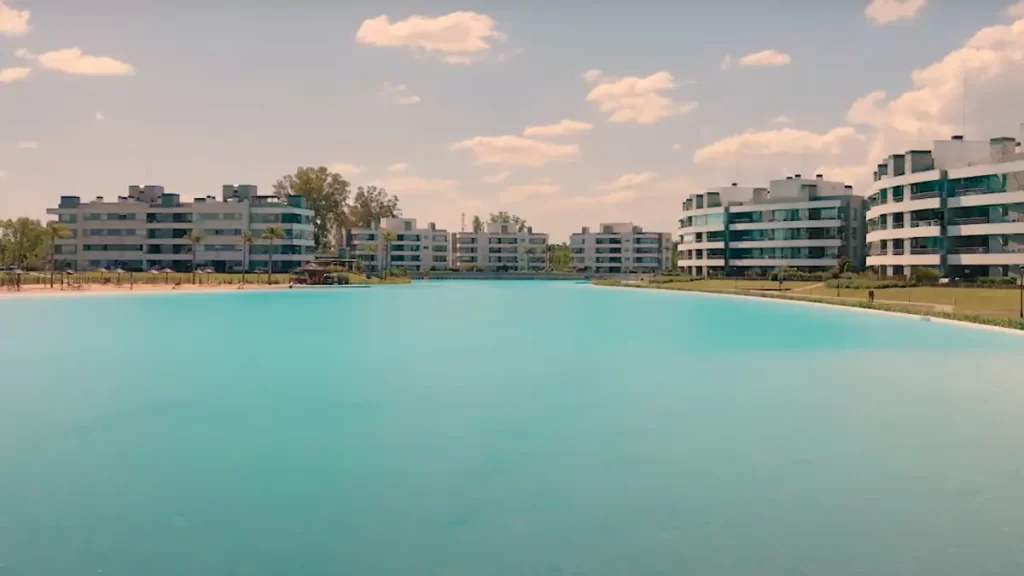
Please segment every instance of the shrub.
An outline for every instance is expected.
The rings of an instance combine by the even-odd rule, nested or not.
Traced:
[[[936,283],[940,279],[941,275],[935,268],[923,267],[914,267],[911,276],[914,282],[922,284],[927,284]]]

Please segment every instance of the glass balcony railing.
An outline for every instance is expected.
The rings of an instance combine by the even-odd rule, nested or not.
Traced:
[[[927,220],[911,221],[911,228],[927,227],[940,226],[940,221],[936,219],[932,220]]]
[[[969,217],[953,218],[952,220],[954,224],[958,225],[989,224],[989,218],[984,216],[979,217]]]
[[[914,247],[909,250],[912,255],[929,255],[940,254],[940,248],[925,247]]]

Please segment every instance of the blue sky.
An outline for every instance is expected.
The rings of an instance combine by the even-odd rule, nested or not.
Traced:
[[[1023,113],[1024,20],[1016,24],[1006,0],[875,0],[882,12],[865,13],[870,0],[791,1],[782,8],[751,0],[707,2],[401,2],[129,0],[0,0],[0,79],[0,151],[0,217],[39,216],[63,194],[114,197],[133,183],[161,184],[185,197],[217,193],[222,183],[253,183],[268,191],[273,180],[300,165],[336,165],[355,184],[379,183],[399,195],[406,215],[458,230],[460,216],[511,210],[560,240],[581,226],[629,220],[649,228],[673,231],[683,196],[702,187],[738,181],[756,185],[792,172],[818,172],[862,187],[869,178],[872,161],[962,129],[962,79],[968,78],[968,137],[1018,135]],[[524,129],[563,121],[586,130],[526,137]],[[749,61],[762,65],[741,65],[742,56],[772,50]],[[364,21],[380,19],[356,40]]]

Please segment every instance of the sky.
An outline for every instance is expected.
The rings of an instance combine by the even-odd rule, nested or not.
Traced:
[[[1024,2],[964,0],[720,0],[713,2],[646,0],[485,1],[181,0],[0,0],[0,217],[44,217],[61,195],[114,198],[132,184],[160,184],[186,198],[219,193],[221,184],[255,184],[268,194],[274,180],[300,166],[330,166],[356,185],[380,185],[399,196],[404,215],[456,231],[474,216],[509,210],[559,242],[583,226],[630,221],[651,230],[675,232],[685,196],[721,184],[761,185],[790,174],[818,174],[867,190],[874,164],[886,156],[965,132],[967,137],[1020,136],[1024,115]]]

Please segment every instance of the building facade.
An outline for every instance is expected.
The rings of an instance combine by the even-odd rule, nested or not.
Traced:
[[[640,227],[629,223],[602,223],[594,232],[585,226],[581,232],[571,234],[569,244],[573,267],[576,271],[600,274],[641,273],[653,274],[671,268],[672,235],[668,233],[646,232]]]
[[[487,223],[482,232],[462,232],[452,234],[453,265],[460,269],[490,272],[525,271],[540,271],[547,267],[547,256],[548,234],[534,233],[530,226],[520,231],[515,223]]]
[[[57,269],[88,270],[101,268],[143,271],[157,268],[188,272],[192,268],[194,248],[196,267],[208,267],[220,272],[266,269],[272,264],[274,272],[290,270],[312,260],[315,251],[312,216],[302,196],[259,196],[254,185],[223,185],[221,200],[208,196],[184,203],[178,194],[164,192],[163,186],[129,186],[128,196],[119,196],[116,201],[106,201],[101,197],[84,203],[78,196],[62,196],[58,207],[46,210],[69,228],[70,237],[55,241],[55,257]],[[268,226],[277,226],[285,232],[285,238],[274,240],[260,238]],[[242,240],[242,233],[247,230],[251,233],[254,242],[247,246]],[[188,238],[195,231],[202,239],[194,246]]]
[[[854,194],[852,187],[839,182],[826,181],[821,174],[807,180],[798,174],[783,180],[772,180],[767,188],[732,185],[692,196],[684,201],[677,261],[680,271],[694,276],[742,276],[748,273],[765,274],[775,269],[787,267],[807,272],[818,272],[836,267],[841,258],[847,258],[855,270],[865,265],[864,241],[866,200]]]
[[[914,150],[890,156],[878,166],[869,196],[867,265],[886,277],[911,275],[917,267],[931,268],[949,278],[969,278],[1014,275],[1024,264],[1024,157],[1015,138],[994,138],[988,141],[967,141],[955,135],[951,140],[934,142],[933,150]]]
[[[434,270],[446,270],[449,266],[449,253],[448,234],[445,230],[436,228],[434,223],[429,223],[426,228],[418,228],[416,219],[400,218],[384,218],[376,228],[356,228],[348,230],[346,235],[349,248],[349,255],[358,261],[364,270],[377,273],[387,269],[402,269],[415,272]]]

